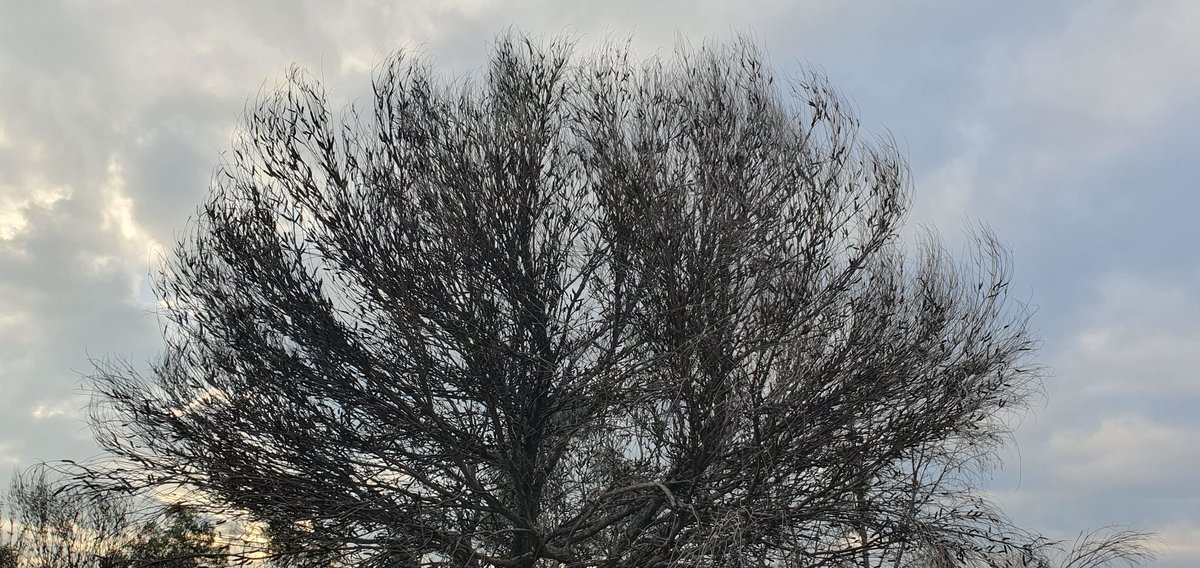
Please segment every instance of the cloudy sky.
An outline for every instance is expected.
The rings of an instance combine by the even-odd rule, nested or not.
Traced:
[[[344,102],[366,95],[372,66],[398,47],[419,47],[448,73],[468,73],[484,64],[488,40],[511,24],[536,34],[568,33],[585,49],[611,38],[629,38],[637,54],[669,54],[680,36],[699,39],[745,33],[761,42],[782,74],[806,65],[819,68],[856,103],[865,127],[894,136],[910,159],[916,186],[911,224],[936,225],[951,246],[958,246],[969,223],[986,222],[1010,245],[1016,262],[1016,295],[1037,307],[1033,326],[1044,340],[1041,360],[1055,369],[1045,397],[1019,427],[1005,467],[990,483],[1016,521],[1062,538],[1101,524],[1128,524],[1160,534],[1163,567],[1200,566],[1200,234],[1200,143],[1200,3],[1192,0],[1026,2],[701,0],[656,3],[470,0],[374,2],[229,2],[175,3],[107,1],[71,2],[0,0],[0,483],[19,465],[96,454],[81,416],[80,380],[94,358],[146,359],[159,345],[147,275],[204,196],[210,176],[248,100],[296,62],[312,71]]]

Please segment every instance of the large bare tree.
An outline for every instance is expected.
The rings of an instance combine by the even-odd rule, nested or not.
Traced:
[[[569,45],[514,36],[498,39],[483,77],[446,83],[418,58],[399,54],[376,73],[373,105],[334,115],[321,88],[300,72],[253,108],[199,215],[158,278],[167,350],[148,371],[108,364],[95,375],[95,434],[118,461],[101,475],[124,488],[184,487],[216,509],[261,524],[282,559],[364,565],[639,567],[680,566],[917,566],[1047,562],[1041,538],[1014,526],[972,488],[973,474],[990,465],[1010,418],[1040,386],[1025,307],[1007,298],[1009,267],[1005,252],[985,230],[967,260],[954,260],[931,235],[906,254],[900,239],[910,184],[905,162],[886,138],[861,137],[851,108],[819,75],[778,81],[752,44],[709,45],[636,64],[619,48],[573,59]]]

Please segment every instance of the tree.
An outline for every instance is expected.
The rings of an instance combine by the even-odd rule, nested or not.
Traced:
[[[227,559],[231,556],[229,545],[221,541],[212,522],[203,518],[187,506],[168,505],[160,518],[143,523],[133,535],[130,543],[121,551],[106,558],[107,566],[152,566],[158,568],[217,568],[229,565]]]
[[[81,485],[55,478],[45,467],[37,467],[16,476],[4,499],[0,501],[0,568],[134,568],[148,566],[167,568],[212,568],[226,565],[222,558],[228,547],[218,542],[214,525],[184,507],[173,506],[163,509],[156,506],[135,507],[133,500],[114,495],[94,492]]]
[[[98,559],[123,546],[125,531],[133,522],[133,513],[126,503],[118,500],[99,499],[92,495],[57,483],[44,468],[36,468],[15,476],[5,498],[0,499],[0,557],[4,559],[0,566],[15,568],[81,568],[95,566]]]
[[[119,363],[100,367],[95,377],[94,432],[121,465],[96,474],[124,488],[188,487],[224,512],[265,526],[275,553],[298,561],[383,566],[429,563],[459,566],[909,566],[1045,560],[1045,541],[1016,527],[972,489],[973,473],[991,464],[1008,422],[1041,384],[1025,307],[1008,299],[1009,263],[1004,249],[984,230],[970,259],[956,262],[930,234],[914,254],[904,253],[900,237],[910,183],[905,164],[888,139],[862,139],[849,105],[821,78],[811,73],[782,85],[749,42],[680,50],[676,59],[635,64],[619,49],[574,61],[565,42],[545,46],[516,35],[497,40],[483,81],[443,84],[421,60],[398,54],[375,77],[373,105],[335,117],[321,88],[299,71],[252,109],[196,220],[157,279],[167,348],[147,373]]]
[[[19,550],[15,545],[8,543],[0,544],[0,568],[19,568]]]

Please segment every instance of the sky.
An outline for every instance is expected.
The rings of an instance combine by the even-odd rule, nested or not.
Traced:
[[[1043,340],[1039,361],[1053,369],[1040,399],[1018,425],[1003,466],[987,484],[1016,522],[1064,539],[1090,528],[1116,524],[1158,533],[1159,567],[1200,566],[1200,223],[1195,222],[1200,205],[1200,3],[1192,0],[1043,2],[711,0],[637,2],[457,0],[161,3],[112,0],[80,2],[0,0],[0,483],[18,467],[44,460],[89,458],[98,452],[82,419],[88,396],[80,389],[93,359],[146,360],[161,347],[149,276],[194,212],[248,102],[298,63],[323,81],[337,102],[366,101],[373,67],[399,48],[419,49],[449,75],[472,73],[485,63],[490,39],[510,26],[538,36],[570,35],[583,53],[610,40],[628,40],[636,55],[670,55],[682,36],[694,41],[746,35],[761,43],[780,76],[818,68],[854,103],[866,130],[893,136],[909,160],[915,182],[910,226],[936,226],[951,249],[965,247],[967,227],[984,222],[1010,247],[1015,263],[1014,295],[1035,309],[1032,327]]]

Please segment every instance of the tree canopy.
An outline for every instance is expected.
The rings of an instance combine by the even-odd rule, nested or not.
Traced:
[[[1011,266],[1003,247],[984,230],[966,260],[953,259],[931,233],[906,252],[901,235],[911,183],[905,162],[887,138],[862,135],[850,105],[816,73],[779,80],[752,43],[710,44],[638,63],[619,48],[576,57],[567,41],[538,42],[516,34],[497,39],[483,77],[447,81],[411,53],[398,54],[377,70],[372,103],[335,115],[320,85],[300,71],[252,107],[203,207],[158,277],[166,350],[148,371],[110,363],[96,372],[93,423],[97,438],[118,461],[92,481],[132,489],[183,486],[219,512],[264,525],[273,552],[296,561],[378,566],[398,565],[627,567],[690,566],[935,566],[1049,562],[1043,538],[1014,526],[973,487],[1040,380],[1026,307],[1007,296]]]

